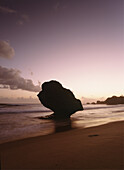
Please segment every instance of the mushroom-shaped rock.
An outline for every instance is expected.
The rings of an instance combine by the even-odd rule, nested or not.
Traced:
[[[74,95],[69,89],[63,88],[63,87],[59,82],[52,80],[53,81],[46,82],[42,84],[42,91],[36,96],[38,96],[41,103],[46,107],[50,109],[55,113],[50,116],[52,118],[62,119],[60,118],[68,118],[77,111],[82,110],[83,110],[83,107],[80,101],[81,100],[76,99]]]

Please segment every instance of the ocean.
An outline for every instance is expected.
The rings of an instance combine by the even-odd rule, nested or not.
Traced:
[[[38,136],[51,134],[72,129],[80,128],[84,128],[101,125],[104,124],[111,122],[124,120],[124,105],[108,105],[102,104],[83,105],[84,109],[85,110],[77,112],[71,116],[71,120],[65,121],[59,121],[40,119],[41,116],[51,115],[49,114],[54,113],[40,104],[0,104],[0,144],[3,143],[25,138]]]

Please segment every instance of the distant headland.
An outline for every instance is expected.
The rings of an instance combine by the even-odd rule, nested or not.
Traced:
[[[108,98],[104,101],[99,101],[99,100],[95,103],[96,102],[88,103],[86,104],[102,104],[113,105],[120,104],[124,104],[124,96],[116,97],[118,96],[113,96]]]

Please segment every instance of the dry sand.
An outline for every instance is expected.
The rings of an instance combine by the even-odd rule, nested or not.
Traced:
[[[115,122],[96,127],[81,129],[72,130],[45,136],[38,137],[21,140],[0,145],[1,157],[1,169],[60,169],[115,169],[119,170],[120,169],[124,169],[124,122]]]

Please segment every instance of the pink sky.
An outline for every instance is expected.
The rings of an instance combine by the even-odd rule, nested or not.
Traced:
[[[124,95],[124,82],[123,78],[124,68],[124,17],[124,4],[123,0],[87,0],[89,1],[83,0],[62,0],[38,1],[40,0],[32,1],[23,1],[18,2],[15,0],[10,0],[9,4],[3,0],[0,3],[0,18],[4,21],[0,29],[1,34],[0,55],[0,64],[2,68],[13,69],[17,69],[21,71],[20,76],[26,79],[31,79],[35,87],[38,83],[39,80],[41,83],[52,79],[60,81],[63,85],[63,86],[71,89],[77,97],[99,98],[103,97],[107,98],[108,96],[117,95],[117,96]],[[23,90],[16,90],[0,89],[0,97],[25,97],[27,98],[31,96],[35,99],[37,92],[31,92]],[[9,51],[3,51],[3,46],[10,48]],[[5,78],[4,75],[1,84]]]

